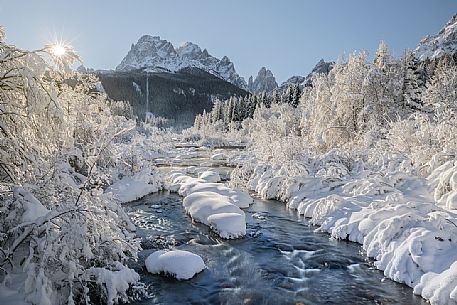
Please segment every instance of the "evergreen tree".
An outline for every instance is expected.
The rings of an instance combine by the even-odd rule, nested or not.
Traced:
[[[374,63],[376,67],[382,71],[387,71],[388,67],[392,60],[389,49],[383,40],[381,40],[375,55]]]
[[[301,90],[299,86],[300,85],[294,85],[293,92],[292,101],[291,105],[296,108],[298,106],[300,99],[302,92],[301,94]]]
[[[422,110],[423,106],[422,97],[421,99],[422,94],[425,90],[426,80],[427,79],[424,67],[415,56],[413,53],[408,53],[405,57],[405,67],[403,88],[404,96],[404,107],[413,110]]]

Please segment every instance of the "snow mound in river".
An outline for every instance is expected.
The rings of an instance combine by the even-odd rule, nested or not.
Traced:
[[[225,186],[221,183],[207,183],[203,178],[214,175],[208,171],[200,175],[200,178],[195,178],[188,176],[181,171],[170,172],[167,181],[167,187],[170,191],[174,191],[185,197],[183,201],[183,205],[187,213],[191,216],[194,221],[200,222],[208,226],[223,238],[236,238],[244,236],[246,232],[245,214],[240,208],[248,207],[253,201],[252,197],[245,192],[233,190]],[[233,215],[238,214],[239,216]]]
[[[195,180],[187,179],[185,183],[182,184],[179,190],[179,194],[185,196],[189,195],[196,192],[205,192],[207,191],[217,193],[224,196],[229,197],[232,203],[241,208],[246,208],[253,203],[253,199],[248,193],[241,191],[237,190],[233,190],[227,187],[221,183],[206,183]]]
[[[159,273],[164,273],[173,276],[179,280],[186,280],[192,278],[198,273],[204,270],[206,267],[202,258],[198,255],[187,251],[177,250],[169,251],[161,250],[153,253],[146,258],[145,263],[148,272],[156,274]]]
[[[215,154],[214,154],[210,157],[212,161],[213,160],[227,160],[228,157],[225,154],[221,153],[217,153]]]
[[[233,213],[219,213],[217,214],[213,214],[207,217],[207,220],[211,228],[219,234],[222,238],[226,238],[228,239],[233,237],[244,236],[246,233],[246,225],[244,212],[243,214]]]
[[[245,214],[240,208],[230,202],[229,198],[213,192],[195,192],[185,197],[183,201],[183,205],[187,213],[191,216],[193,220],[197,221],[209,226],[223,238],[237,238],[245,235],[246,229]],[[239,215],[236,217],[233,215],[235,214]]]
[[[218,172],[213,171],[209,170],[202,172],[198,177],[206,182],[220,182],[221,180],[221,178]]]

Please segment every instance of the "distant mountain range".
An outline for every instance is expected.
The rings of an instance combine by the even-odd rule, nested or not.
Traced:
[[[248,83],[236,72],[234,64],[225,56],[219,59],[209,54],[206,49],[202,49],[196,44],[189,42],[177,47],[168,41],[157,36],[143,35],[136,44],[132,44],[131,48],[120,64],[116,67],[116,71],[124,72],[142,69],[151,72],[176,72],[185,67],[194,67],[203,70],[252,93],[269,92],[276,90],[284,90],[290,85],[298,85],[302,87],[310,85],[312,76],[318,73],[327,73],[332,69],[334,62],[321,60],[316,65],[310,73],[305,76],[296,75],[291,77],[279,86],[272,72],[263,66],[255,78],[251,76]],[[454,54],[457,50],[457,13],[451,19],[437,35],[427,36],[418,44],[414,51],[417,58],[421,60],[437,58],[445,54]]]
[[[157,36],[143,35],[136,44],[132,44],[131,49],[116,68],[116,71],[121,72],[136,71],[141,70],[149,72],[175,72],[187,67],[195,67],[214,75],[233,84],[241,89],[246,90],[252,93],[258,93],[265,92],[270,93],[275,90],[284,90],[290,85],[298,85],[302,87],[310,84],[311,76],[316,73],[328,73],[333,65],[333,62],[319,61],[314,69],[306,76],[293,76],[279,86],[272,72],[264,67],[260,69],[255,79],[251,76],[248,83],[236,71],[233,63],[225,56],[219,59],[209,54],[206,49],[202,49],[197,45],[191,42],[186,42],[182,46],[175,48],[172,43]]]
[[[297,85],[301,88],[312,85],[312,76],[321,73],[328,74],[334,65],[334,62],[321,59],[307,76],[296,75],[291,77],[279,86],[272,72],[265,67],[261,68],[255,78],[251,76],[248,83],[236,72],[234,64],[225,56],[220,59],[210,55],[208,51],[191,42],[187,42],[181,46],[175,47],[172,43],[157,36],[143,35],[136,44],[132,44],[131,49],[114,71],[96,71],[98,74],[107,93],[111,98],[130,101],[139,117],[144,117],[144,112],[149,110],[158,115],[174,119],[185,125],[191,124],[195,114],[211,109],[212,103],[216,98],[223,99],[233,95],[243,96],[253,93],[284,91],[291,85]],[[457,54],[457,13],[451,19],[437,35],[428,36],[421,40],[413,52],[420,61],[436,59],[446,54]],[[150,96],[146,97],[145,93],[147,81],[150,89]],[[152,108],[144,108],[147,99]],[[83,69],[82,71],[92,71]]]
[[[247,89],[247,85],[244,79],[238,75],[234,68],[234,64],[225,55],[221,60],[209,54],[206,49],[202,50],[199,46],[191,42],[187,42],[180,47],[176,48],[169,42],[157,36],[143,35],[136,44],[132,44],[131,49],[121,62],[116,68],[116,71],[124,72],[142,69],[151,72],[176,72],[183,68],[190,67],[198,68],[223,79],[233,84],[242,89]]]

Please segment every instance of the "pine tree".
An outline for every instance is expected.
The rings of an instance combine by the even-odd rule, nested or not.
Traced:
[[[438,63],[435,73],[432,79],[423,95],[423,102],[427,107],[435,112],[439,117],[448,116],[454,116],[457,111],[457,66],[444,59]]]
[[[374,62],[376,67],[382,71],[387,71],[388,67],[392,60],[389,49],[383,40],[381,40],[377,50],[375,56]]]
[[[272,97],[268,96],[264,90],[261,94],[260,99],[260,103],[264,105],[266,108],[270,108],[272,103]]]
[[[295,108],[299,105],[300,98],[302,93],[300,89],[299,85],[295,85],[293,89],[293,94],[292,101],[291,105]]]
[[[212,109],[211,114],[212,122],[214,123],[222,119],[222,103],[221,101],[217,99],[214,104]]]
[[[232,120],[233,116],[233,97],[230,97],[229,99],[225,101],[224,114],[223,119],[225,126],[229,126]]]
[[[279,94],[276,90],[274,91],[273,91],[271,104],[281,104],[282,102],[282,98],[281,94]]]
[[[413,53],[410,53],[405,56],[405,66],[403,90],[404,94],[404,107],[413,110],[422,110],[423,106],[423,102],[421,97],[425,89],[427,79],[424,67],[415,56]]]

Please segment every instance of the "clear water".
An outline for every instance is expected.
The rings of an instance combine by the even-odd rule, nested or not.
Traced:
[[[367,260],[358,244],[330,239],[328,234],[314,232],[315,228],[294,212],[285,208],[284,204],[271,200],[256,200],[253,206],[246,210],[247,234],[245,238],[229,241],[220,239],[204,225],[192,223],[190,217],[186,215],[182,207],[182,198],[176,194],[164,193],[150,195],[129,205],[130,214],[138,229],[138,234],[142,239],[143,250],[136,268],[146,283],[150,284],[151,297],[136,304],[427,304],[424,300],[412,294],[412,289],[384,278],[382,272],[374,269],[371,262]],[[189,281],[179,281],[166,276],[149,274],[144,267],[144,259],[153,251],[166,248],[174,248],[190,251],[202,256],[208,268]]]

